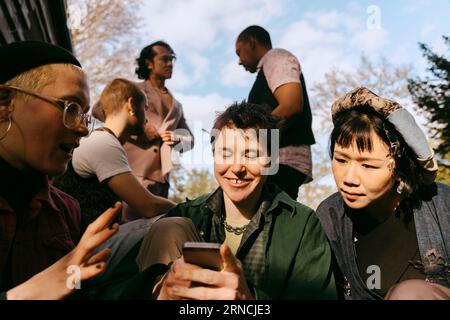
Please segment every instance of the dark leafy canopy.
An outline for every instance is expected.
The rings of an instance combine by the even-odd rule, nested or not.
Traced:
[[[445,160],[450,152],[450,55],[446,57],[433,52],[427,45],[420,43],[420,47],[430,66],[428,69],[431,74],[424,79],[410,79],[408,88],[412,95],[415,103],[425,114],[433,125],[432,131],[434,138],[438,139],[440,143],[436,151]],[[450,36],[442,36],[448,48],[448,53],[450,53]]]

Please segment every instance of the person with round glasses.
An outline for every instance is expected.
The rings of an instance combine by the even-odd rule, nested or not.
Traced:
[[[63,124],[69,129],[75,129],[81,125],[83,125],[88,129],[89,133],[92,131],[94,120],[92,116],[86,113],[90,106],[84,108],[78,103],[73,101],[60,99],[43,95],[33,91],[18,87],[9,85],[0,85],[0,87],[7,89],[14,90],[26,95],[29,95],[47,102],[54,105],[62,110],[63,110]]]
[[[71,294],[87,280],[103,272],[111,252],[107,248],[93,255],[93,250],[118,232],[119,225],[112,223],[121,207],[120,202],[107,210],[87,228],[85,234],[81,233],[81,214],[78,202],[49,183],[51,177],[65,173],[74,149],[78,147],[81,138],[88,135],[92,120],[86,113],[89,109],[89,91],[86,76],[77,59],[65,49],[46,43],[34,41],[26,41],[0,46],[0,244],[0,299],[61,299]],[[77,275],[68,280],[71,271]]]

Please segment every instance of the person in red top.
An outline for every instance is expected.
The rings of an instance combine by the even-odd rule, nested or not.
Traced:
[[[41,42],[28,41],[14,43],[0,47],[0,258],[0,299],[61,299],[73,293],[79,282],[94,277],[102,272],[110,255],[109,248],[92,255],[93,250],[117,232],[118,224],[111,225],[121,204],[107,210],[81,234],[80,225],[81,213],[77,201],[49,184],[49,178],[64,173],[73,151],[79,144],[80,139],[88,134],[91,120],[86,113],[89,109],[89,93],[86,76],[76,58],[69,52],[56,46]]]

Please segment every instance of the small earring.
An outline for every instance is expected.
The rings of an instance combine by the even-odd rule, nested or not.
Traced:
[[[405,183],[402,181],[400,181],[398,186],[397,187],[396,192],[400,195],[402,194],[405,188]]]
[[[7,120],[4,119],[0,120],[0,123],[3,122],[9,121],[6,131],[0,136],[0,141],[4,139],[9,132],[11,128],[12,124],[12,120],[11,115],[7,118]]]
[[[135,114],[132,110],[130,113],[131,116],[134,116]]]

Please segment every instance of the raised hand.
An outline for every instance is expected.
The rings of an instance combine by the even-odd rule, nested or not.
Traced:
[[[159,134],[161,137],[163,142],[170,146],[172,146],[179,142],[180,142],[180,137],[177,135],[172,131],[163,131],[159,132]]]
[[[106,266],[106,263],[111,254],[109,249],[105,249],[94,255],[92,255],[93,250],[110,238],[119,230],[119,225],[116,223],[110,227],[111,224],[121,208],[121,204],[117,202],[114,208],[109,208],[93,222],[89,225],[78,244],[72,251],[49,267],[31,278],[24,283],[12,289],[7,292],[7,299],[45,299],[49,300],[60,299],[72,294],[76,285],[70,281],[72,279],[69,271],[77,270],[76,275],[79,275],[79,279],[74,280],[84,281],[96,276],[103,272]]]

